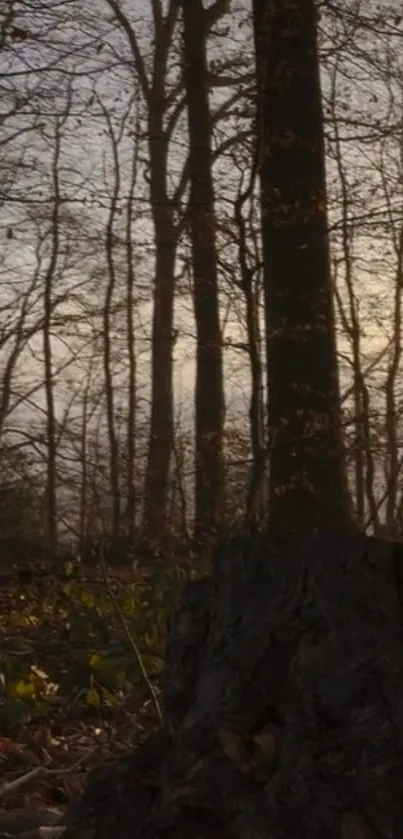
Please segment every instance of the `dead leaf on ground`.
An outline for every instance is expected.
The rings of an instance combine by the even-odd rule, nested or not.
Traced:
[[[249,767],[252,755],[251,742],[248,742],[246,735],[232,731],[220,729],[218,732],[218,739],[224,754],[238,769],[242,770]]]
[[[275,762],[278,756],[282,738],[282,730],[277,726],[270,723],[264,727],[261,731],[253,735],[252,738],[257,747],[257,755],[255,754],[255,761],[259,758],[264,762],[271,765]]]
[[[342,839],[377,839],[374,833],[368,826],[361,815],[357,812],[353,811],[346,811],[341,818],[341,835]]]

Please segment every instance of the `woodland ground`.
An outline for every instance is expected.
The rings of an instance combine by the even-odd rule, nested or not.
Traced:
[[[0,811],[23,807],[64,807],[82,791],[89,771],[130,748],[159,726],[157,704],[159,689],[158,680],[165,645],[167,620],[188,573],[172,568],[155,573],[116,569],[106,572],[67,567],[58,575],[46,567],[30,569],[23,564],[0,568]]]
[[[224,540],[215,553],[210,574],[185,587],[167,634],[167,623],[188,572],[166,567],[150,572],[89,572],[66,567],[63,574],[30,575],[13,568],[1,589],[0,802],[4,809],[74,804],[67,812],[65,839],[155,839],[186,839],[190,836],[227,839],[366,839],[403,836],[403,650],[403,546],[357,533],[274,538],[269,532],[251,529]],[[102,768],[88,779],[88,771],[97,766]],[[25,831],[23,839],[35,839]],[[3,827],[2,839],[10,832]]]

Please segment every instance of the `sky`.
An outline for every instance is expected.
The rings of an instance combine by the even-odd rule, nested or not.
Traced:
[[[0,142],[6,150],[2,185],[9,175],[8,162],[19,163],[18,175],[0,207],[0,232],[4,244],[0,267],[0,305],[11,293],[15,299],[38,272],[38,284],[32,293],[37,313],[41,304],[40,290],[50,254],[49,221],[52,191],[52,149],[57,123],[60,127],[60,190],[64,197],[60,265],[64,273],[57,279],[53,293],[63,295],[67,284],[71,295],[58,306],[59,321],[54,340],[55,365],[60,366],[73,349],[78,358],[60,378],[55,392],[61,417],[77,383],[83,378],[88,356],[88,325],[85,321],[87,306],[99,304],[105,273],[105,259],[100,246],[113,184],[112,154],[107,135],[104,109],[109,113],[116,133],[133,93],[133,73],[126,40],[116,28],[104,0],[55,4],[34,0],[32,14],[22,21],[29,37],[12,41],[11,49],[0,56],[0,105],[3,115],[13,108],[18,87],[17,114],[0,122]],[[347,66],[337,67],[336,109],[342,122],[343,174],[334,162],[335,139],[328,143],[328,175],[331,225],[340,222],[341,175],[347,179],[351,206],[347,208],[350,256],[354,274],[354,293],[366,322],[362,344],[368,358],[382,346],[390,329],[396,259],[389,231],[382,240],[380,224],[354,230],[354,216],[377,209],[386,221],[390,215],[401,218],[400,101],[385,82],[381,60],[379,72],[376,63],[383,45],[382,37],[368,43],[360,32]],[[136,270],[140,278],[136,316],[144,401],[149,387],[149,351],[152,305],[153,231],[147,208],[144,160],[140,160],[132,232],[136,245]],[[185,423],[191,424],[193,407],[194,359],[194,329],[191,299],[184,294],[176,304],[176,325],[180,334],[175,347],[175,379],[176,401]],[[249,401],[247,359],[227,348],[225,353],[228,420],[245,420]],[[251,55],[251,33],[243,13],[226,17],[230,28],[225,38],[216,38],[209,58],[216,61],[235,51]],[[215,166],[217,207],[220,222],[229,214],[236,187],[235,170],[228,157]],[[149,0],[124,1],[147,62],[152,50]],[[119,148],[123,195],[133,149],[137,107],[133,104]],[[41,336],[31,340],[19,366],[19,383],[33,380],[41,365]],[[170,176],[173,189],[186,147],[186,122],[183,118],[175,135],[170,158]],[[224,337],[236,341],[240,338],[239,309],[231,307]],[[44,394],[37,390],[25,413],[43,420]],[[322,76],[328,120],[331,116],[331,79],[328,68]],[[397,128],[389,138],[381,139],[382,124],[390,120],[391,108],[396,109]],[[368,122],[379,127],[380,139],[375,148],[365,140]],[[349,117],[361,115],[361,140],[353,139]],[[61,325],[64,315],[81,312],[83,323]],[[19,103],[36,82],[39,86],[38,95],[21,108]],[[340,257],[342,242],[340,227],[336,238],[333,234],[333,260]],[[118,325],[115,341],[116,357],[125,353]],[[370,69],[360,54],[360,46],[373,51]],[[211,98],[217,108],[228,91],[221,89]],[[242,124],[242,115],[226,122],[225,131]],[[346,339],[339,345],[344,356],[350,351]],[[234,252],[227,248],[227,261],[236,264]],[[55,66],[50,74],[40,71],[51,61]],[[344,27],[336,32],[338,40],[347,36]],[[349,364],[342,362],[342,373],[348,378]],[[343,263],[336,267],[343,286]],[[386,160],[386,181],[379,165]],[[393,42],[400,45],[399,26]],[[401,60],[392,52],[392,64]],[[62,60],[63,72],[56,68]],[[225,296],[223,310],[229,305]]]
[[[86,259],[82,254],[91,235],[96,236],[104,226],[114,178],[111,160],[111,148],[106,135],[104,107],[111,115],[116,137],[122,115],[126,110],[133,92],[133,80],[126,43],[115,29],[106,15],[96,23],[106,45],[99,51],[89,24],[81,27],[64,19],[62,9],[59,29],[40,39],[39,51],[30,37],[27,43],[13,43],[13,55],[6,58],[10,75],[7,81],[11,92],[4,99],[12,100],[16,72],[43,66],[57,54],[67,53],[62,66],[80,72],[81,76],[72,78],[57,72],[50,77],[57,89],[47,98],[36,97],[40,111],[34,118],[39,128],[32,133],[33,141],[27,145],[25,131],[13,142],[12,155],[23,160],[23,170],[12,189],[12,201],[5,201],[0,216],[0,228],[13,231],[13,238],[6,241],[6,258],[2,274],[5,288],[12,283],[13,290],[30,280],[38,266],[38,239],[46,237],[53,189],[51,147],[55,134],[57,113],[61,124],[60,191],[70,201],[63,211],[73,217],[73,232],[62,230],[62,249],[71,251],[73,234],[80,248],[77,260],[70,252],[66,258],[68,265],[66,276],[75,289],[80,285],[80,273],[103,274],[105,260],[99,265],[99,243],[91,247]],[[145,277],[138,307],[139,333],[148,346],[150,334],[153,258],[152,250],[153,232],[150,216],[146,214],[147,200],[144,178],[144,165],[140,165],[136,188],[136,206],[132,229],[136,244],[136,261]],[[178,402],[184,405],[184,415],[191,419],[194,375],[194,330],[190,295],[176,302],[176,325],[179,335],[175,351],[175,382]],[[235,414],[245,410],[248,399],[238,353],[226,366],[226,381],[230,388],[229,403]],[[143,0],[135,6],[126,3],[145,57],[150,53],[150,3]],[[174,137],[170,159],[170,178],[173,188],[183,165],[186,142],[183,134],[186,124],[183,118]],[[130,129],[135,124],[136,111],[134,105],[127,121],[127,130],[120,143],[119,154],[123,182],[127,174],[133,147]],[[7,121],[9,136],[18,128],[32,128],[32,107],[28,106],[26,116],[19,114]],[[36,336],[23,357],[25,373],[40,355],[41,337]],[[239,338],[236,319],[230,316],[225,337]],[[62,359],[65,354],[65,338],[54,341],[55,359]],[[34,16],[23,24],[31,34],[37,32],[38,16]],[[42,275],[46,270],[46,240],[39,257]],[[68,54],[72,47],[85,53],[85,61]],[[225,93],[221,89],[213,99],[213,108],[220,105]],[[72,299],[61,306],[64,312],[75,308]],[[60,278],[55,285],[55,293],[62,289],[66,279]],[[35,398],[38,405],[44,407],[44,395],[38,392]],[[215,60],[222,59],[222,41],[220,41]],[[99,292],[92,281],[94,300],[99,300]],[[57,398],[62,409],[63,395],[59,389]],[[88,295],[88,283],[79,293]],[[147,364],[144,360],[145,379],[148,383]],[[99,2],[99,7],[105,14],[105,5]],[[231,353],[226,349],[226,360]],[[67,106],[70,114],[64,116]],[[99,72],[104,64],[106,71]]]

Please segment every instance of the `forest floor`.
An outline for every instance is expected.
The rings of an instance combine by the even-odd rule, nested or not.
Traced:
[[[81,792],[90,771],[125,752],[159,726],[158,708],[159,678],[165,648],[167,620],[188,573],[172,568],[152,574],[123,569],[105,572],[66,567],[59,575],[45,568],[31,570],[17,565],[0,569],[0,809],[55,807],[62,809]]]
[[[167,622],[190,571],[153,565],[153,570],[85,572],[81,567],[31,574],[26,568],[0,574],[0,809],[11,810],[69,806],[63,839],[122,839],[189,838],[265,839],[269,834],[277,839],[324,837],[349,839],[402,836],[403,814],[403,671],[401,638],[403,591],[403,551],[400,545],[354,533],[274,538],[265,531],[231,535],[216,551],[210,574],[186,586],[167,634]],[[3,825],[12,815],[2,812],[0,839],[8,839],[11,831]],[[38,832],[19,830],[21,839],[38,839]],[[89,771],[98,766],[103,770],[88,778]],[[159,726],[162,703],[165,723]]]

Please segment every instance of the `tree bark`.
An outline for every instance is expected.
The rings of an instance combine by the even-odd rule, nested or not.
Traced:
[[[154,306],[152,330],[152,349],[151,368],[152,372],[150,433],[144,487],[143,533],[147,540],[156,543],[162,543],[166,534],[169,472],[172,454],[174,435],[173,392],[173,348],[174,336],[173,323],[174,313],[175,267],[177,244],[177,236],[173,220],[174,210],[165,192],[162,198],[162,182],[157,183],[158,177],[159,165],[166,171],[168,145],[161,139],[166,148],[156,149],[152,165],[156,167],[151,177],[155,184],[152,194],[155,237],[155,251]],[[157,145],[154,138],[153,147]]]
[[[131,755],[93,776],[82,802],[68,813],[67,839],[146,839],[186,839],[190,836],[250,839],[375,839],[400,836],[403,822],[403,720],[401,697],[403,693],[403,657],[401,639],[403,596],[403,547],[360,535],[273,539],[260,532],[230,538],[217,554],[212,577],[189,584],[172,624],[163,680],[164,726]]]
[[[168,193],[168,158],[170,138],[164,130],[166,88],[166,71],[167,49],[163,41],[163,33],[156,31],[156,40],[153,81],[149,114],[150,193],[155,236],[154,308],[152,330],[151,385],[151,412],[149,442],[144,488],[143,532],[147,540],[158,543],[163,542],[167,526],[168,483],[174,436],[173,358],[175,269],[178,235],[174,219],[175,207]]]
[[[45,547],[52,556],[56,556],[58,543],[57,464],[57,424],[55,406],[54,383],[54,368],[52,338],[52,318],[54,307],[53,301],[55,278],[60,252],[60,163],[63,120],[56,118],[54,136],[54,153],[52,163],[53,200],[50,235],[51,241],[49,260],[43,283],[43,348],[44,370],[44,386],[46,405],[46,481],[44,497],[44,523]]]
[[[258,82],[257,109],[260,161],[266,323],[270,465],[270,523],[275,530],[335,529],[352,526],[352,514],[343,460],[334,318],[330,267],[326,198],[323,124],[314,0],[255,0],[253,5]]]
[[[136,329],[134,312],[136,302],[136,271],[134,261],[134,246],[132,238],[132,221],[134,217],[135,195],[135,189],[138,173],[138,166],[139,144],[137,138],[134,143],[131,165],[131,173],[129,191],[126,207],[126,218],[125,222],[126,232],[127,267],[126,272],[126,326],[128,365],[128,404],[126,430],[127,436],[126,504],[126,525],[130,543],[134,543],[137,527],[137,463],[137,444],[136,439],[137,423],[138,391],[137,387],[138,379]]]
[[[106,107],[102,105],[105,120],[111,149],[114,168],[113,182],[111,191],[109,209],[105,232],[105,251],[107,270],[102,312],[103,369],[105,389],[106,423],[109,449],[108,453],[109,467],[109,489],[111,501],[110,521],[108,529],[112,540],[119,538],[121,527],[121,487],[120,448],[117,429],[116,402],[113,348],[113,311],[117,282],[117,273],[114,248],[115,225],[119,207],[119,200],[121,188],[121,178],[118,143],[112,119]]]
[[[219,312],[219,296],[216,245],[216,223],[214,203],[212,140],[212,126],[209,97],[206,51],[207,47],[208,21],[202,0],[183,0],[183,63],[188,115],[190,192],[189,212],[191,236],[194,288],[193,293],[197,335],[196,369],[195,442],[196,476],[195,499],[195,540],[216,532],[222,512],[224,484],[223,441],[224,411],[223,364]]]
[[[254,515],[259,519],[264,517],[267,505],[267,480],[260,481],[260,474],[265,471],[266,453],[264,444],[266,425],[264,389],[264,373],[262,353],[262,340],[260,322],[260,304],[261,282],[259,268],[254,264],[250,264],[246,225],[246,221],[243,215],[243,208],[250,200],[254,191],[257,172],[256,161],[254,161],[248,185],[243,191],[241,182],[234,207],[234,221],[236,225],[238,244],[238,254],[240,275],[239,286],[244,299],[246,323],[246,327],[251,383],[251,395],[249,413],[250,436],[253,466],[254,473],[259,476],[256,499],[251,491],[252,509],[247,509],[248,515]]]

